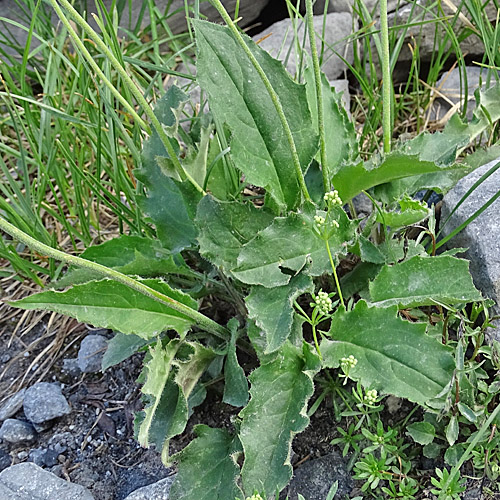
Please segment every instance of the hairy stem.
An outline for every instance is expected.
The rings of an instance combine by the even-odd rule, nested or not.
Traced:
[[[330,190],[330,180],[327,160],[326,145],[323,110],[323,102],[321,76],[320,67],[316,44],[313,17],[313,11],[312,0],[306,0],[306,8],[308,32],[309,36],[315,81],[317,109],[318,123],[318,127],[320,139],[320,152],[324,190],[327,192]]]
[[[264,71],[239,32],[235,24],[224,7],[220,0],[210,0],[219,13],[233,34],[237,42],[244,51],[259,75],[272,101],[285,132],[292,156],[294,166],[299,183],[304,197],[307,201],[311,201],[307,188],[292,133],[279,98]]]
[[[388,25],[387,4],[387,0],[380,0],[380,18],[381,28],[382,62],[383,92],[383,136],[384,152],[389,153],[391,150],[392,129],[391,124],[391,96],[392,82],[390,70],[389,34]]]
[[[126,275],[102,265],[76,256],[74,256],[53,248],[38,241],[0,217],[0,229],[26,245],[33,250],[39,253],[63,262],[91,270],[101,274],[105,277],[112,279],[140,292],[140,293],[166,305],[192,319],[199,327],[216,336],[225,340],[230,339],[230,332],[224,327],[197,311],[181,303]]]
[[[113,67],[119,74],[125,84],[150,120],[168,153],[171,160],[176,170],[182,178],[189,180],[198,191],[205,195],[204,190],[199,185],[183,168],[175,153],[174,148],[157,117],[141,92],[118,60],[96,32],[74,8],[68,0],[59,0],[62,5],[71,15],[73,19],[88,35],[105,56]],[[66,27],[69,22],[59,6],[56,0],[49,0],[57,14]],[[107,78],[104,82],[115,95],[113,89],[118,92]],[[73,29],[69,32],[75,41],[77,36]],[[84,54],[86,58],[90,57],[89,63],[92,59],[87,50]]]
[[[345,305],[341,289],[340,284],[333,259],[330,248],[329,243],[327,239],[325,239],[325,243],[330,262],[334,277],[336,285],[337,290],[339,297],[341,305],[345,308]]]

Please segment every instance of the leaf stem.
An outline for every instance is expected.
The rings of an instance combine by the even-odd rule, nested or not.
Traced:
[[[167,296],[140,282],[126,275],[102,265],[64,252],[53,248],[38,241],[0,217],[0,230],[4,231],[33,250],[39,253],[63,262],[91,270],[101,274],[106,277],[123,284],[131,288],[136,290],[142,294],[162,303],[183,314],[194,321],[199,327],[220,338],[226,340],[230,339],[230,333],[227,329],[201,313],[172,298]]]
[[[316,323],[314,322],[311,323],[312,327],[312,332],[315,345],[318,355],[321,360],[323,359],[321,353],[320,348],[317,337],[316,327]]]
[[[297,151],[294,139],[289,125],[279,98],[267,76],[254,55],[246,43],[220,0],[210,0],[219,13],[233,34],[237,42],[244,51],[259,75],[272,101],[285,132],[292,156],[294,166],[300,187],[306,201],[312,201],[308,192]]]
[[[337,290],[341,304],[344,308],[345,310],[345,305],[339,281],[335,266],[331,252],[329,244],[328,239],[325,239],[325,243],[330,262],[335,280]]]
[[[320,139],[320,152],[324,190],[327,192],[330,190],[330,180],[327,159],[323,107],[322,85],[320,67],[315,36],[313,17],[313,11],[312,0],[306,0],[306,9],[308,32],[309,36],[311,53],[313,64],[316,92],[318,127]]]
[[[192,177],[189,173],[185,171],[176,155],[172,144],[164,129],[140,90],[128,74],[124,68],[112,52],[106,45],[96,32],[75,9],[68,0],[59,0],[63,7],[68,11],[75,22],[86,32],[109,61],[113,67],[119,74],[125,84],[142,108],[144,112],[148,117],[166,149],[175,168],[181,176],[189,180],[197,190],[203,194],[206,194],[202,188]],[[57,14],[65,26],[71,28],[71,25],[59,6],[56,0],[49,0]],[[103,78],[103,81],[113,93],[116,97],[117,90],[109,80]],[[68,31],[75,42],[79,38],[72,28]],[[93,59],[86,50],[84,54],[89,62]],[[79,41],[75,43],[80,49],[83,44]],[[94,69],[94,65],[90,63]]]
[[[390,70],[389,34],[388,25],[387,0],[380,0],[380,19],[381,27],[382,63],[383,103],[383,134],[384,152],[388,154],[391,150],[392,129],[391,124],[391,96],[392,82]]]

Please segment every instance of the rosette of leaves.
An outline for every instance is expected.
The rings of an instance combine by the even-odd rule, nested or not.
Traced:
[[[65,291],[44,291],[12,304],[25,309],[47,309],[76,317],[80,321],[121,332],[110,344],[105,365],[110,365],[141,349],[146,351],[142,381],[145,406],[136,421],[139,443],[158,447],[165,462],[176,461],[180,469],[170,495],[173,500],[233,499],[252,495],[256,491],[270,495],[285,487],[293,474],[290,460],[293,437],[308,426],[307,407],[314,390],[314,376],[321,370],[337,369],[342,358],[354,355],[358,361],[349,376],[382,394],[393,394],[423,405],[443,394],[452,379],[455,368],[452,350],[428,334],[425,320],[412,320],[411,310],[434,307],[461,307],[469,302],[482,300],[469,275],[468,262],[449,255],[431,256],[423,244],[406,238],[407,225],[424,225],[433,212],[410,197],[423,188],[444,192],[478,163],[473,157],[457,163],[459,152],[500,117],[500,86],[484,91],[473,122],[465,123],[456,116],[441,133],[420,135],[385,154],[365,160],[360,157],[355,131],[337,95],[323,75],[320,81],[326,141],[325,156],[319,156],[318,115],[314,74],[306,71],[306,84],[294,81],[281,64],[244,35],[236,36],[231,28],[193,20],[197,44],[197,81],[207,95],[211,113],[192,116],[190,129],[179,128],[179,118],[189,96],[173,85],[156,104],[155,113],[183,167],[177,171],[160,136],[155,131],[144,144],[142,162],[135,174],[142,183],[139,204],[155,232],[155,238],[131,234],[86,250],[82,257],[131,277],[179,303],[183,312],[112,279],[98,279],[95,273],[70,268],[63,282]],[[293,304],[329,283],[334,293],[330,262],[336,265],[349,253],[357,254],[359,265],[343,276],[341,284],[349,307],[339,306],[321,327],[320,358]],[[223,401],[235,408],[234,429],[196,426],[194,439],[181,453],[169,458],[168,441],[185,430],[188,418],[205,397],[207,381],[224,377]],[[340,206],[335,209],[336,229],[325,244],[314,231],[315,218],[325,215],[324,194],[335,187],[344,203],[368,190],[376,207],[362,225]],[[206,297],[226,306],[221,314],[209,313],[223,323],[216,333],[199,322],[199,307]]]

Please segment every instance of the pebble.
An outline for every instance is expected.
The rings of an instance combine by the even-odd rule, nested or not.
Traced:
[[[42,382],[34,385],[26,390],[23,407],[25,415],[33,424],[43,424],[56,418],[70,413],[71,409],[66,399],[63,395],[59,384]]]
[[[140,488],[134,491],[123,500],[149,500],[153,499],[158,500],[168,500],[171,486],[175,478],[175,475],[172,475],[161,480],[146,486]]]
[[[9,354],[5,354],[0,357],[0,362],[4,363],[8,363],[10,361],[11,357]]]
[[[63,364],[62,371],[73,377],[77,377],[81,374],[81,370],[78,364],[78,359],[76,358],[68,358],[63,360]]]
[[[78,366],[83,373],[93,373],[101,371],[102,367],[102,359],[107,348],[108,343],[106,338],[100,335],[87,335],[81,343],[77,359]]]
[[[12,417],[22,408],[26,389],[22,389],[12,396],[4,403],[0,409],[0,422]]]
[[[12,462],[12,458],[11,457],[5,450],[1,449],[0,450],[0,472],[10,466]]]
[[[32,441],[36,439],[37,433],[30,423],[14,419],[5,420],[0,429],[0,439],[13,444]]]
[[[9,467],[0,473],[0,493],[3,494],[2,499],[19,500],[94,500],[90,492],[80,485],[74,484],[59,478],[55,475],[49,472],[44,470],[31,462],[27,462]]]

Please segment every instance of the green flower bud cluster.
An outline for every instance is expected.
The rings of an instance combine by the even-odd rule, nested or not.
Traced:
[[[358,362],[358,360],[352,355],[340,359],[340,367],[343,373],[339,376],[343,378],[344,378],[344,385],[346,384],[349,377],[350,370],[356,366]]]
[[[313,296],[314,302],[313,306],[317,307],[320,313],[324,315],[328,315],[332,308],[332,301],[327,292],[319,291],[317,295]]]
[[[261,494],[255,494],[250,497],[247,497],[246,500],[263,500],[261,496],[259,495]]]
[[[329,205],[333,205],[337,204],[341,206],[342,205],[342,201],[339,195],[337,190],[334,190],[329,192],[324,195],[324,199]]]
[[[320,227],[324,226],[325,222],[325,218],[317,215],[315,217],[314,215],[314,220],[317,226]]]
[[[368,405],[372,405],[376,403],[377,402],[378,394],[377,390],[374,389],[366,391],[364,398],[364,403]]]

